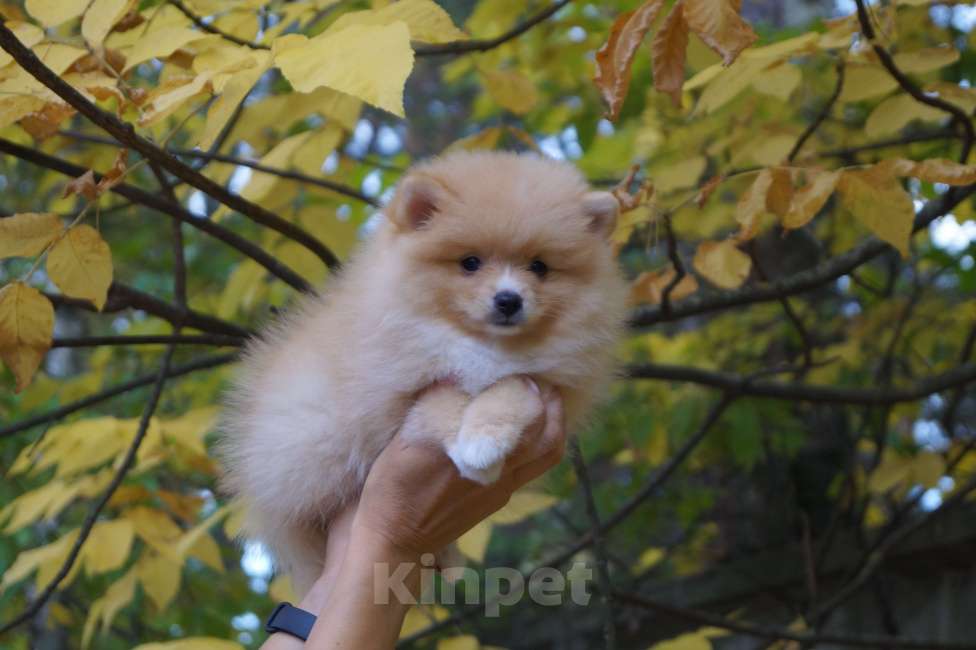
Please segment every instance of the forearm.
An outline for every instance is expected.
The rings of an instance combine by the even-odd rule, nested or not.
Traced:
[[[340,559],[334,554],[319,580],[297,606],[317,616],[317,620],[307,641],[302,641],[283,633],[276,633],[270,637],[261,650],[346,649],[365,650],[389,650],[393,648],[398,637],[406,612],[410,605],[395,593],[383,588],[377,590],[375,579],[378,570],[381,579],[396,572],[399,566],[412,566],[411,570],[402,572],[404,588],[412,596],[419,592],[419,562],[412,554],[402,552],[375,535],[354,535]]]

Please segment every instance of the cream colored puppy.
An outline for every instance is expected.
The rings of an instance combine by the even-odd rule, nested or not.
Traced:
[[[608,240],[619,208],[611,193],[591,191],[573,166],[531,155],[462,151],[415,166],[399,183],[382,226],[365,242],[323,294],[304,300],[248,347],[240,376],[229,396],[220,448],[225,472],[222,486],[247,504],[245,534],[265,542],[282,568],[292,573],[297,590],[303,593],[320,573],[329,521],[339,509],[357,498],[373,461],[401,426],[405,435],[441,443],[463,476],[484,483],[493,482],[522,430],[543,412],[541,399],[526,375],[557,387],[563,396],[569,430],[577,429],[614,374],[612,352],[625,320],[626,290]],[[418,402],[417,395],[431,384],[439,384]]]

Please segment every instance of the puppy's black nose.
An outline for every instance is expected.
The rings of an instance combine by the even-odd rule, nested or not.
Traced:
[[[522,309],[522,298],[519,294],[512,291],[505,290],[497,293],[494,297],[494,304],[497,311],[506,317],[511,317]]]

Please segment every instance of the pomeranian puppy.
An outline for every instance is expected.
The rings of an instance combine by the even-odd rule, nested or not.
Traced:
[[[322,294],[304,299],[248,346],[240,375],[229,396],[219,451],[224,469],[223,488],[246,504],[244,534],[265,543],[280,568],[291,573],[296,590],[304,594],[321,572],[328,523],[342,507],[358,498],[371,464],[396,432],[441,443],[463,476],[486,484],[496,479],[507,454],[515,447],[520,432],[542,413],[542,402],[525,375],[557,387],[563,397],[568,430],[576,430],[614,375],[613,351],[624,324],[627,291],[609,241],[619,206],[611,193],[591,191],[573,166],[533,155],[492,152],[458,152],[417,165],[401,180],[377,230],[367,239]],[[435,383],[420,401],[416,396]]]

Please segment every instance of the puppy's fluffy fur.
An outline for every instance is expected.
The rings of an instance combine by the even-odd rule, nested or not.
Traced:
[[[455,153],[414,167],[399,185],[382,224],[320,296],[306,299],[249,346],[240,376],[229,397],[220,447],[224,468],[224,488],[247,504],[245,534],[262,540],[303,593],[321,570],[327,524],[338,509],[358,496],[371,464],[399,428],[404,435],[439,439],[464,476],[483,482],[493,481],[522,428],[541,413],[541,401],[517,375],[529,375],[560,388],[570,431],[577,428],[613,375],[612,352],[624,320],[626,290],[608,240],[618,205],[608,192],[591,192],[574,167],[529,154]],[[494,296],[504,290],[521,295],[523,308],[509,320],[499,315]],[[431,396],[415,404],[419,391],[441,381]],[[460,261],[475,257],[481,262],[476,270],[465,269]]]

